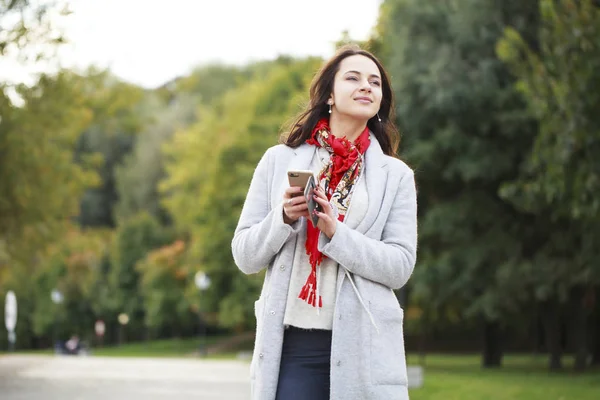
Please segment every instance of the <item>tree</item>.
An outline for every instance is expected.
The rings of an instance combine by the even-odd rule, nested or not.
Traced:
[[[403,133],[402,156],[415,170],[419,195],[420,243],[419,261],[410,285],[411,301],[424,309],[423,317],[433,321],[431,315],[438,315],[440,324],[451,315],[459,315],[463,320],[480,321],[484,340],[482,365],[499,367],[502,357],[501,335],[509,314],[520,314],[527,298],[520,290],[522,286],[513,271],[524,263],[518,256],[527,240],[523,225],[529,221],[499,196],[500,186],[518,176],[520,164],[531,146],[535,125],[529,115],[522,111],[525,102],[513,86],[510,73],[493,51],[506,25],[512,25],[527,38],[534,38],[537,18],[535,3],[516,1],[493,2],[482,0],[451,2],[412,0],[390,0],[383,3],[381,16],[377,29],[380,37],[376,47],[381,53],[393,79],[399,125]]]
[[[547,216],[553,229],[537,255],[538,262],[530,280],[543,290],[537,292],[538,299],[552,302],[551,296],[555,296],[570,309],[572,332],[577,347],[575,369],[582,370],[586,367],[588,354],[586,335],[589,316],[595,304],[588,300],[600,291],[600,232],[598,228],[600,216],[600,122],[600,94],[597,89],[600,85],[600,10],[593,0],[542,0],[539,5],[542,21],[539,37],[539,47],[532,47],[515,29],[507,28],[497,47],[498,54],[509,66],[518,79],[517,88],[524,96],[530,109],[539,122],[539,129],[523,172],[515,181],[504,186],[502,196],[527,213]],[[561,367],[557,338],[552,337],[553,349],[549,367],[556,369]],[[557,301],[547,312],[551,322],[556,323]],[[550,272],[553,279],[546,278]]]
[[[260,75],[255,80],[227,93],[209,109],[200,109],[198,122],[187,129],[176,133],[166,149],[168,177],[161,183],[161,190],[165,196],[164,204],[172,215],[178,228],[190,232],[189,264],[208,274],[212,282],[210,287],[203,295],[203,311],[218,312],[218,320],[221,326],[243,329],[253,324],[253,308],[247,299],[258,296],[262,276],[249,277],[242,275],[234,265],[230,250],[231,240],[254,168],[266,148],[276,143],[280,129],[298,109],[298,104],[305,99],[308,84],[320,61],[315,59],[291,61],[283,58],[272,63],[270,71],[263,76],[264,63],[256,67]]]
[[[198,102],[191,95],[179,94],[167,105],[160,101],[152,107],[156,116],[155,120],[143,128],[132,152],[126,156],[123,165],[116,167],[116,184],[119,201],[116,206],[116,219],[122,221],[143,211],[148,212],[164,224],[169,223],[171,218],[165,208],[161,206],[161,200],[158,188],[159,181],[165,176],[164,167],[164,159],[161,149],[169,140],[176,131],[184,129],[194,121]]]
[[[56,46],[64,42],[61,32],[56,27],[56,17],[66,17],[70,12],[64,2],[43,0],[39,1],[21,0],[2,0],[0,4],[0,57],[12,58],[15,62],[24,63],[35,62],[48,57],[51,50],[55,50]]]
[[[77,333],[80,337],[88,339],[93,336],[94,321],[100,314],[96,312],[94,290],[98,272],[101,268],[102,258],[110,243],[110,231],[82,231],[76,226],[72,226],[60,242],[50,246],[43,256],[44,263],[35,273],[33,277],[33,289],[30,293],[34,300],[34,306],[32,316],[33,333],[40,338],[46,338],[51,337],[57,340],[65,338]],[[50,299],[53,290],[59,290],[64,300],[59,304],[54,304]]]
[[[140,272],[136,267],[137,263],[144,259],[149,252],[166,244],[172,240],[171,233],[163,228],[156,220],[146,213],[141,213],[123,222],[116,231],[111,251],[110,265],[108,275],[108,285],[112,294],[110,306],[113,317],[124,312],[130,317],[129,329],[135,337],[141,338],[145,327],[145,317],[146,313],[143,296],[140,287]]]
[[[92,112],[92,119],[86,130],[81,132],[77,145],[75,156],[77,160],[92,156],[100,156],[102,163],[97,168],[102,181],[100,186],[88,189],[81,200],[80,211],[78,218],[79,223],[83,226],[100,227],[116,227],[115,208],[118,201],[118,195],[115,175],[117,166],[121,165],[126,157],[133,149],[137,136],[150,116],[146,111],[144,107],[147,100],[142,89],[133,85],[121,82],[107,72],[90,69],[82,79],[88,94],[87,105]]]
[[[54,76],[42,76],[34,87],[18,86],[17,91],[23,102],[22,106],[16,107],[0,92],[0,108],[2,115],[0,126],[0,219],[0,240],[12,257],[27,256],[26,263],[31,264],[32,249],[43,248],[43,244],[57,237],[70,218],[77,214],[78,201],[85,188],[97,182],[97,177],[87,160],[77,163],[72,160],[73,149],[79,134],[89,121],[90,113],[85,106],[85,97],[77,78],[66,72]]]
[[[140,289],[143,299],[145,310],[145,324],[154,331],[168,331],[173,336],[177,337],[194,326],[194,315],[187,291],[198,291],[189,284],[190,278],[189,266],[185,264],[186,243],[181,240],[177,240],[170,244],[149,252],[147,256],[137,264],[136,270],[140,273]]]

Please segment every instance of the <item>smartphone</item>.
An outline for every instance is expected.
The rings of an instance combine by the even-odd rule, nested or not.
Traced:
[[[316,227],[319,217],[313,214],[314,210],[321,211],[321,207],[315,200],[313,196],[314,192],[316,188],[316,182],[314,176],[310,176],[307,182],[305,187],[304,194],[308,208],[309,219],[310,219],[314,227]]]
[[[304,189],[306,188],[307,183],[312,176],[314,181],[314,173],[310,170],[292,170],[287,172],[288,176],[289,186],[295,186],[300,187]],[[293,196],[303,195],[299,193]]]

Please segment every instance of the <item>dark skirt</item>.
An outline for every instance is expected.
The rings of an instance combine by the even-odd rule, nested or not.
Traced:
[[[276,400],[329,400],[330,384],[331,330],[308,330],[292,327],[285,329]]]

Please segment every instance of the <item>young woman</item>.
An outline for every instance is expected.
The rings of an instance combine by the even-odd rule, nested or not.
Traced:
[[[417,244],[416,195],[413,171],[395,156],[399,140],[392,118],[393,102],[389,79],[381,64],[372,54],[354,46],[341,48],[315,77],[310,89],[310,102],[281,144],[268,149],[256,168],[232,243],[233,256],[240,270],[247,274],[257,273],[266,268],[265,280],[259,300],[255,304],[257,331],[251,370],[253,398],[263,400],[322,400],[408,399],[406,366],[402,326],[403,312],[393,291],[405,285],[415,266]],[[289,187],[287,172],[293,170],[312,170],[320,186],[313,197],[321,207],[316,228],[309,220],[306,200],[301,187]]]

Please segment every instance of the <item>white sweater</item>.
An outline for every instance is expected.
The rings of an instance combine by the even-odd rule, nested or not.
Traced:
[[[335,305],[338,270],[338,263],[324,256],[322,263],[317,268],[317,281],[318,293],[321,297],[323,307],[314,307],[298,297],[311,271],[309,259],[305,249],[306,235],[306,224],[310,223],[304,218],[297,222],[301,227],[297,236],[290,283],[288,293],[284,318],[284,324],[307,329],[320,329],[331,330]],[[354,229],[365,215],[368,207],[368,196],[364,177],[360,176],[352,194],[350,210],[353,217],[348,219],[350,213],[346,214],[345,222],[350,228]],[[317,178],[328,162],[330,155],[328,151],[319,147],[311,162],[310,168]]]

